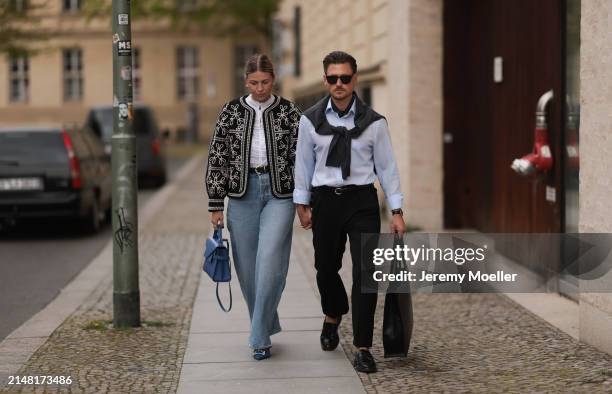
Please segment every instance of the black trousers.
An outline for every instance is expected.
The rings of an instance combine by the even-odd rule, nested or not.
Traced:
[[[362,293],[361,240],[361,233],[380,233],[380,213],[376,189],[371,184],[370,187],[344,192],[339,195],[329,188],[314,188],[311,199],[313,241],[315,256],[316,279],[321,298],[323,314],[333,317],[339,317],[348,312],[349,308],[346,291],[339,273],[342,263],[342,257],[345,250],[346,239],[348,235],[352,260],[352,290],[351,294],[353,335],[353,344],[358,347],[371,347],[372,343],[374,317],[377,299],[377,293]]]

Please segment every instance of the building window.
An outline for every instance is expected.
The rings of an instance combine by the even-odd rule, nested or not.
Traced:
[[[133,96],[135,101],[140,100],[141,96],[141,69],[140,52],[140,48],[132,48],[132,76],[133,92]]]
[[[360,94],[359,95],[360,99],[367,105],[371,107],[372,105],[372,89],[371,85],[362,85]]]
[[[244,73],[245,65],[247,60],[250,56],[259,52],[258,46],[250,45],[242,46],[244,45],[239,45],[234,48],[234,96],[240,96],[245,94],[246,90],[244,80]]]
[[[177,95],[179,100],[191,100],[196,99],[199,93],[198,60],[198,51],[196,47],[179,47],[177,50]]]
[[[302,25],[301,16],[301,9],[298,5],[294,10],[294,20],[293,24],[294,32],[294,76],[299,77],[301,74],[301,38],[301,23]]]
[[[81,1],[79,0],[62,0],[63,4],[63,11],[66,12],[72,12],[79,11],[81,7]]]
[[[27,102],[29,94],[29,58],[24,56],[22,57],[9,58],[10,88],[9,98],[11,102]]]
[[[27,0],[10,0],[9,5],[10,12],[11,11],[17,13],[22,13],[26,11],[27,10],[28,2]]]
[[[188,12],[193,11],[197,9],[197,0],[179,0],[178,5],[178,7],[179,11],[184,12]]]
[[[83,95],[83,77],[82,54],[82,49],[65,49],[63,52],[63,68],[64,90],[64,101],[78,101],[82,99]]]

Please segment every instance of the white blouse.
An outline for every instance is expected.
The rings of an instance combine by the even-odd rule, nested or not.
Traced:
[[[254,109],[256,114],[254,123],[252,139],[251,143],[250,160],[249,164],[251,168],[256,167],[264,166],[268,164],[267,157],[266,141],[265,138],[263,124],[263,119],[262,115],[264,110],[272,104],[275,98],[273,95],[265,102],[259,102],[253,99],[251,94],[246,99],[246,103]]]

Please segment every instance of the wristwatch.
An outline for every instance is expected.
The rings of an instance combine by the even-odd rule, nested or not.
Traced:
[[[400,208],[396,209],[391,210],[392,215],[398,214],[403,217],[403,210]]]

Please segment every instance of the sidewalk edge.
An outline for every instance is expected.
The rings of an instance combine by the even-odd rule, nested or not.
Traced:
[[[113,243],[111,239],[100,252],[72,281],[68,283],[48,305],[25,322],[6,337],[0,344],[0,387],[4,387],[6,377],[15,374],[46,341],[61,324],[80,306],[96,287],[101,279],[112,273],[112,255]],[[139,211],[139,231],[143,229],[163,207],[165,203],[177,189],[177,184],[187,177],[203,159],[203,154],[197,154],[181,167],[177,174],[175,179],[168,183],[152,197]]]

